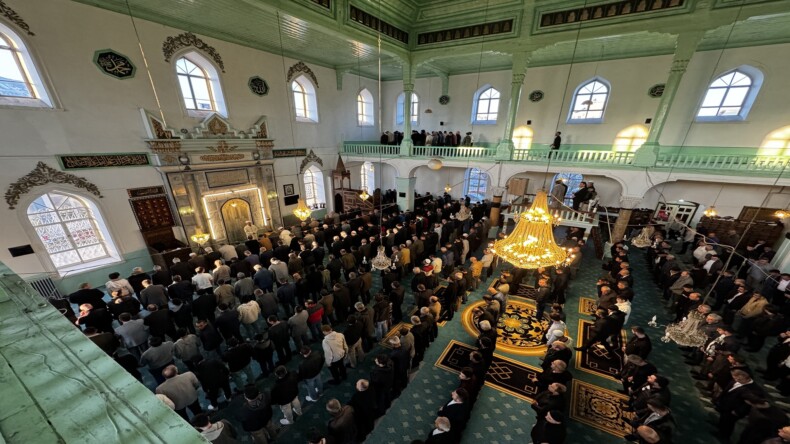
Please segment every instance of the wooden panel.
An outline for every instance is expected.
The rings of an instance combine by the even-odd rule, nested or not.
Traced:
[[[162,195],[131,199],[129,200],[139,227],[143,231],[165,227],[172,227],[175,223],[170,208],[169,203],[166,196]]]
[[[775,222],[779,219],[773,214],[778,211],[783,210],[778,208],[767,208],[748,206],[744,206],[739,214],[738,219],[744,221],[751,221],[753,217],[755,221],[768,221]]]
[[[508,183],[508,193],[515,196],[522,196],[527,194],[529,179],[525,178],[512,178]]]

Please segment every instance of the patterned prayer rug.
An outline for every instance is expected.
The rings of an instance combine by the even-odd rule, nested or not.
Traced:
[[[515,296],[523,297],[524,298],[534,300],[537,292],[537,289],[531,286],[524,284],[519,284],[517,290],[516,288]],[[513,295],[512,291],[509,295]]]
[[[632,413],[624,411],[628,407],[627,396],[575,379],[572,382],[572,389],[570,413],[570,417],[575,420],[619,437],[623,437],[632,432],[632,428],[628,422],[633,417]]]
[[[619,382],[619,373],[624,363],[624,358],[622,350],[616,350],[612,353],[608,352],[602,345],[595,345],[585,351],[577,351],[575,362],[575,366],[577,369]],[[587,320],[579,319],[579,332],[577,342],[577,347],[581,347],[592,335],[593,322]],[[622,340],[624,344],[627,337],[625,331],[622,331]]]
[[[388,340],[390,338],[399,335],[399,332],[402,327],[407,327],[405,328],[410,329],[414,326],[410,323],[401,322],[395,325],[382,339],[379,343],[382,346],[388,348],[393,348],[389,345]]]
[[[580,297],[579,302],[579,310],[578,308],[579,313],[587,315],[593,315],[598,305],[596,299],[589,298],[585,297]]]
[[[494,353],[493,361],[486,375],[486,385],[495,389],[527,401],[533,401],[533,397],[537,394],[537,388],[535,382],[542,370]],[[440,368],[457,373],[464,367],[468,366],[470,353],[477,349],[459,341],[451,340],[435,365]]]
[[[518,355],[533,356],[542,356],[546,350],[546,345],[542,342],[545,326],[536,318],[535,306],[520,298],[510,296],[505,312],[499,318],[497,328],[498,337],[497,342],[497,350]],[[473,318],[473,309],[484,305],[485,301],[479,301],[467,306],[462,315],[462,324],[468,333],[474,337],[478,338],[479,332]]]

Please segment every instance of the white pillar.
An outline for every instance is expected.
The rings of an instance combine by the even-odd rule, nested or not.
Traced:
[[[409,211],[414,210],[414,190],[416,182],[416,177],[396,177],[396,181],[397,203],[401,211]]]

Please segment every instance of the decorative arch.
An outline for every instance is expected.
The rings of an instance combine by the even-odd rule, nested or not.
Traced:
[[[57,170],[49,166],[43,162],[38,162],[36,166],[32,171],[9,186],[5,194],[5,198],[10,210],[15,208],[21,197],[28,193],[34,188],[52,183],[61,184],[69,184],[82,189],[100,198],[104,198],[97,186],[84,178]]]
[[[498,116],[498,112],[500,104],[500,92],[490,84],[485,84],[473,94],[473,101],[471,121],[472,124],[496,124]]]
[[[170,62],[172,57],[183,48],[193,47],[205,53],[211,57],[223,73],[225,72],[224,63],[220,55],[213,46],[207,44],[191,32],[186,32],[178,35],[167,37],[163,44],[162,48],[166,63]]]
[[[758,94],[763,82],[764,76],[760,70],[748,65],[742,65],[734,69],[729,70],[717,76],[709,85],[697,111],[696,120],[704,122],[723,121],[736,121],[745,120]]]
[[[311,80],[316,88],[318,88],[318,83],[317,78],[313,71],[312,71],[304,62],[300,61],[294,65],[290,67],[287,73],[287,82],[289,83],[301,74],[308,76]]]
[[[602,123],[609,97],[611,93],[611,85],[607,80],[597,76],[582,83],[575,89],[567,120],[568,123]]]

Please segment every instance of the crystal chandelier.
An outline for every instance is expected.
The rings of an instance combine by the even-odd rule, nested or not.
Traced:
[[[191,240],[197,244],[202,247],[202,245],[206,243],[210,238],[210,234],[202,232],[202,228],[198,227],[195,232],[190,238]]]
[[[372,259],[371,264],[373,268],[379,270],[383,270],[387,269],[391,266],[392,262],[385,254],[385,246],[378,246],[378,252],[376,257]]]
[[[712,207],[707,208],[703,213],[705,216],[711,218],[717,216],[718,214],[717,209],[716,211],[715,206],[710,206]]]
[[[536,269],[541,267],[556,266],[570,260],[569,251],[556,244],[553,234],[553,228],[561,219],[549,213],[547,194],[546,190],[539,190],[529,210],[521,213],[516,226],[512,233],[504,239],[495,242],[491,249],[494,254],[518,268],[525,269]]]
[[[364,188],[361,193],[360,192],[359,196],[361,200],[366,201],[370,196]]]
[[[302,221],[304,221],[309,218],[312,212],[306,205],[303,199],[298,199],[298,204],[296,209],[294,209],[293,213],[296,217]]]

